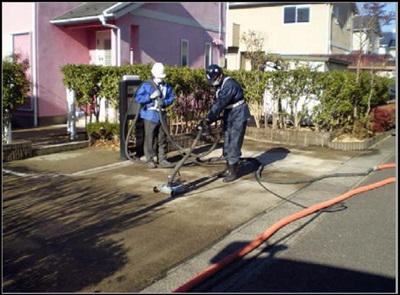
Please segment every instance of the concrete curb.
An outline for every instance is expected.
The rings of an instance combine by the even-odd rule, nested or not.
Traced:
[[[63,152],[73,150],[84,148],[86,148],[90,146],[90,140],[85,140],[87,141],[72,142],[59,144],[49,145],[40,146],[32,148],[32,155],[35,156],[47,155],[48,154]]]

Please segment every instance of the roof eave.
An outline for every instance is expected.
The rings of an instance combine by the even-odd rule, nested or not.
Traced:
[[[127,3],[121,2],[103,11],[103,15],[107,18],[110,18],[117,19],[126,14],[136,9],[145,4],[146,3]],[[108,13],[110,12],[107,12],[120,6],[122,6],[121,9],[120,9],[115,12]]]
[[[70,25],[82,23],[86,23],[94,21],[98,21],[102,16],[106,19],[113,20],[117,19],[133,10],[134,10],[146,3],[128,3],[120,2],[104,10],[101,14],[83,17],[72,18],[59,20],[50,20],[50,23],[56,25]]]
[[[288,5],[292,5],[311,4],[332,4],[332,2],[317,2],[313,1],[315,2],[228,2],[230,10],[231,9],[250,8],[279,5],[281,6]]]
[[[79,18],[75,18],[60,20],[50,20],[51,25],[52,24],[59,25],[68,25],[72,24],[85,23],[94,21],[98,21],[101,15],[95,15],[97,16],[84,17]]]

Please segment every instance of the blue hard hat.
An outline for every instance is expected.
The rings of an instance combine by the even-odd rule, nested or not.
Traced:
[[[206,69],[206,75],[208,82],[212,83],[213,82],[217,79],[216,78],[220,76],[223,72],[222,68],[219,66],[215,64],[211,64],[213,65],[209,65]]]

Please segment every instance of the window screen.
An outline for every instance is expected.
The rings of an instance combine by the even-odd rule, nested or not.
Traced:
[[[182,39],[181,42],[181,66],[188,66],[188,41]]]
[[[284,23],[306,23],[310,21],[310,9],[309,7],[299,6],[291,6],[287,7],[284,7]]]

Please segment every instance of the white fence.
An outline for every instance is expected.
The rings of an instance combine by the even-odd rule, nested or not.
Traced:
[[[286,119],[289,121],[293,120],[294,115],[297,114],[301,117],[300,125],[307,126],[314,125],[313,120],[313,108],[319,105],[320,103],[316,95],[304,95],[299,98],[296,102],[291,104],[290,98],[282,98],[280,104],[281,110],[290,116]],[[277,116],[279,112],[278,98],[274,98],[269,86],[264,92],[263,99],[263,112],[265,116],[267,116],[268,120],[272,118],[274,114]]]

